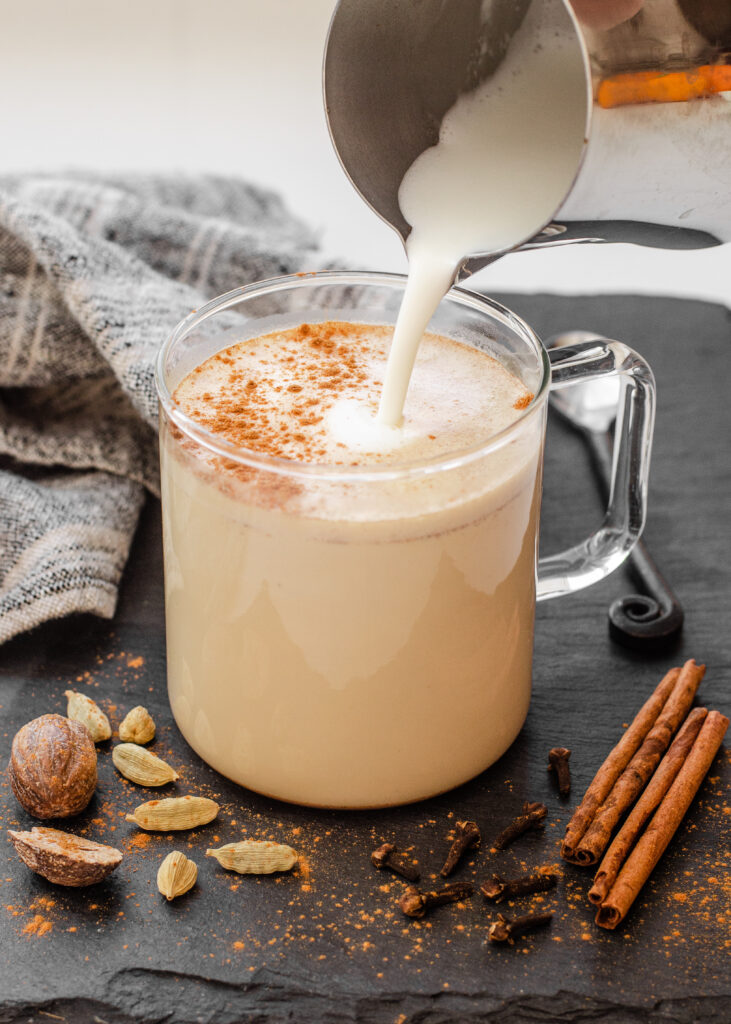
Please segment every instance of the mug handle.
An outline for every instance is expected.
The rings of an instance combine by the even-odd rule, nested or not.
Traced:
[[[620,383],[615,426],[611,482],[608,506],[601,526],[584,541],[562,552],[539,559],[537,582],[537,600],[543,600],[579,590],[604,578],[622,563],[640,537],[646,518],[648,482],[656,399],[655,381],[650,367],[640,355],[621,342],[595,337],[591,341],[549,350],[548,355],[552,371],[551,390],[608,376],[616,377]]]

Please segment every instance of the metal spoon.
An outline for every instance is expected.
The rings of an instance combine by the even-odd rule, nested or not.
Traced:
[[[683,624],[684,612],[675,594],[655,564],[641,538],[628,557],[628,566],[635,583],[643,590],[644,594],[631,594],[614,601],[609,610],[609,627],[611,638],[625,646],[645,650],[664,646],[679,633]],[[555,391],[549,396],[552,405],[572,427],[582,434],[589,448],[595,473],[607,498],[611,477],[613,439],[610,430],[615,418],[620,385],[618,380],[606,379]],[[548,347],[562,347],[599,338],[595,333],[573,331],[554,336],[548,343]]]

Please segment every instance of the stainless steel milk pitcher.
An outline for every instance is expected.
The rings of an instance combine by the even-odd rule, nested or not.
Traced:
[[[436,143],[442,118],[458,97],[489,79],[501,64],[533,3],[539,5],[546,45],[550,45],[551,31],[573,34],[581,53],[586,104],[586,133],[574,181],[549,223],[518,248],[536,248],[576,241],[621,241],[672,249],[701,248],[731,240],[731,0],[565,0],[340,0],[333,16],[325,54],[324,85],[327,117],[336,151],[353,184],[373,209],[406,239],[410,229],[399,208],[397,194],[403,175],[419,154]],[[495,258],[472,253],[459,270],[470,273]]]

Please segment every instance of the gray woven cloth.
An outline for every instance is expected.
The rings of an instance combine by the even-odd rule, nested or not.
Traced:
[[[118,586],[147,488],[157,494],[156,405],[152,366],[159,346],[178,321],[207,298],[249,282],[314,267],[315,238],[272,194],[235,180],[217,178],[105,177],[76,175],[0,177],[0,643],[44,621],[81,611],[111,617],[115,608]]]

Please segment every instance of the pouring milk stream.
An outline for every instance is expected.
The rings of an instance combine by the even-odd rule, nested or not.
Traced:
[[[401,211],[412,228],[406,243],[409,266],[408,282],[390,349],[378,415],[378,424],[393,428],[401,425],[405,398],[421,338],[433,313],[454,281],[460,262],[471,253],[501,255],[532,236],[547,222],[569,190],[579,167],[586,130],[588,100],[583,61],[575,37],[556,35],[546,44],[539,5],[534,4],[512,41],[508,53],[495,73],[473,92],[461,96],[442,120],[438,144],[419,155],[403,178],[398,196]]]

